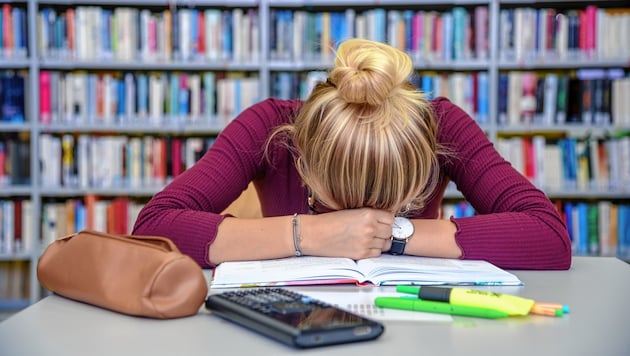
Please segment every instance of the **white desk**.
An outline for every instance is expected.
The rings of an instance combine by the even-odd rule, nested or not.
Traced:
[[[385,321],[386,332],[375,341],[319,348],[305,351],[314,355],[390,355],[394,353],[409,355],[599,355],[603,356],[630,355],[630,265],[614,258],[590,257],[575,257],[570,271],[513,271],[526,285],[522,287],[487,287],[486,289],[520,295],[538,300],[568,304],[571,308],[571,313],[560,318],[533,316],[495,320],[455,317],[451,323]],[[81,356],[94,355],[293,355],[296,350],[215,317],[203,310],[198,315],[188,318],[162,321],[127,316],[51,295],[0,323],[0,356],[39,355]],[[302,287],[295,290],[306,288],[349,290],[355,286],[329,287]]]

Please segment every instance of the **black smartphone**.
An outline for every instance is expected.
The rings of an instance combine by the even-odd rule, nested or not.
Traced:
[[[224,292],[208,296],[205,305],[212,313],[232,322],[239,324],[259,333],[291,346],[302,348],[307,348],[377,339],[384,331],[384,326],[378,322],[344,310],[332,305],[287,289],[266,287]]]

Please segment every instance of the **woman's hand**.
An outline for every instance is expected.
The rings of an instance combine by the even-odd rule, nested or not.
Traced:
[[[368,208],[335,211],[329,213],[314,215],[301,215],[301,246],[304,254],[309,255],[339,257],[346,257],[354,259],[360,259],[379,256],[382,252],[390,250],[391,245],[392,225],[394,221],[394,215],[389,211]]]

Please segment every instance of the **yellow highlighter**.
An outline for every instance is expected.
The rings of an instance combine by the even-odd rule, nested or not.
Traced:
[[[511,315],[527,315],[534,304],[534,300],[511,295],[471,289],[461,288],[449,288],[429,286],[397,286],[397,292],[417,295],[419,299],[444,302],[456,305],[482,308],[493,309]]]

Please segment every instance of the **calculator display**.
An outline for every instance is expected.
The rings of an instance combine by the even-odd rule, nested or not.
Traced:
[[[346,326],[360,325],[365,322],[363,318],[332,306],[318,305],[312,303],[294,302],[279,302],[271,305],[271,311],[269,315],[274,318],[303,330],[321,328],[335,328],[341,325]]]

